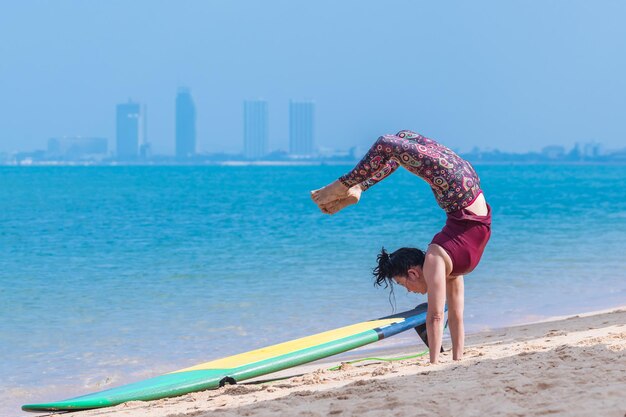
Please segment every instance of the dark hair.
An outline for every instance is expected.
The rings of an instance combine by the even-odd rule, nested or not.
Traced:
[[[392,278],[398,276],[406,276],[410,268],[417,266],[423,267],[425,254],[422,250],[415,248],[409,248],[403,247],[390,254],[383,247],[380,254],[376,257],[378,265],[373,269],[373,274],[375,278],[374,286],[381,286],[384,284],[386,288],[393,283]]]

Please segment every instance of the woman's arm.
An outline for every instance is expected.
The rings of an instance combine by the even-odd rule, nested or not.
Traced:
[[[446,295],[448,307],[448,319],[449,327],[452,343],[453,360],[460,360],[463,358],[464,342],[464,324],[463,320],[464,306],[464,280],[463,276],[450,277],[446,281]]]
[[[444,258],[436,250],[444,250],[435,245],[431,245],[426,254],[423,270],[425,280],[427,285],[428,299],[428,307],[426,321],[427,335],[429,343],[430,362],[434,364],[438,362],[438,356],[440,352],[443,337],[444,317],[444,313],[446,297],[446,264]]]

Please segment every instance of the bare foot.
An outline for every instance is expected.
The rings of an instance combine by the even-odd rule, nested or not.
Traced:
[[[318,205],[323,204],[327,204],[335,200],[347,197],[349,188],[347,188],[341,181],[337,180],[332,183],[320,189],[311,191],[311,197]]]
[[[338,212],[349,205],[355,204],[359,201],[351,197],[345,197],[345,198],[338,200],[333,201],[327,205],[325,205],[323,211],[328,214],[334,214]]]
[[[358,185],[353,187],[348,190],[348,196],[346,197],[335,200],[327,204],[323,204],[319,205],[320,209],[325,213],[331,215],[336,213],[346,207],[355,204],[359,202],[362,191]]]

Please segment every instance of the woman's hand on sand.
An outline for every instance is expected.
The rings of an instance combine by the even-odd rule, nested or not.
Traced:
[[[333,200],[325,204],[316,202],[321,211],[327,214],[331,215],[336,213],[346,207],[355,204],[359,202],[362,193],[362,189],[360,185],[356,185],[348,189],[345,197],[340,197]]]

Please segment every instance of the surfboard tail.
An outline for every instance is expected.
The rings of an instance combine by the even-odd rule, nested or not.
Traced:
[[[145,401],[177,396],[202,390],[218,388],[221,382],[230,380],[237,382],[279,371],[351,350],[372,343],[418,326],[425,323],[427,309],[422,305],[418,308],[378,319],[363,322],[271,346],[208,362],[138,382],[62,401],[25,405],[21,408],[25,411],[72,411],[113,406],[129,401]]]

